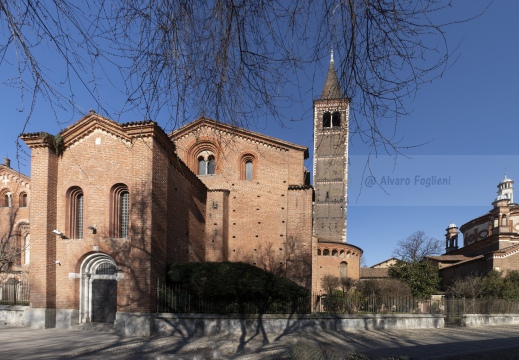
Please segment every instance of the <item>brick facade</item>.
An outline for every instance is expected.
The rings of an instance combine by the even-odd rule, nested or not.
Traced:
[[[172,133],[170,137],[175,144],[180,157],[209,189],[208,195],[206,228],[207,240],[206,248],[208,261],[240,261],[250,263],[282,276],[286,276],[310,288],[311,225],[312,189],[304,184],[305,178],[304,160],[308,157],[307,149],[303,147],[249,131],[222,124],[206,118],[202,118]],[[214,174],[199,174],[199,158],[209,151],[215,160]],[[245,179],[245,159],[252,161],[252,175],[250,179]],[[299,271],[295,271],[294,266],[299,267]],[[308,266],[301,266],[304,262]]]

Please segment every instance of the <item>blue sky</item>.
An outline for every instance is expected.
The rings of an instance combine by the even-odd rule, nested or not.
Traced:
[[[461,42],[457,60],[442,77],[422,87],[415,98],[409,100],[411,116],[399,120],[398,131],[405,144],[421,146],[404,151],[405,155],[395,159],[386,155],[373,159],[372,174],[363,173],[367,151],[357,137],[350,139],[350,164],[348,221],[348,242],[363,249],[367,265],[372,265],[389,258],[398,241],[421,229],[430,236],[443,240],[446,226],[452,221],[460,225],[489,211],[496,195],[497,185],[506,172],[508,177],[519,181],[519,152],[515,141],[519,132],[516,104],[519,98],[519,72],[517,64],[519,57],[519,24],[516,18],[519,13],[519,2],[514,0],[496,0],[482,16],[469,22],[446,28],[451,47]],[[57,122],[50,108],[42,99],[37,104],[29,124],[23,130],[23,123],[29,112],[30,104],[27,98],[22,99],[18,90],[9,85],[9,78],[16,76],[15,68],[3,63],[0,78],[0,96],[3,110],[0,137],[0,156],[13,158],[13,166],[28,175],[30,171],[26,156],[17,162],[15,140],[21,132],[45,131],[54,134],[84,114],[58,111],[61,123]],[[259,119],[250,129],[312,148],[312,99],[321,92],[329,59],[323,59],[322,68],[311,69],[310,82],[303,83],[307,88],[300,90],[303,102],[285,110],[288,119],[283,128],[270,119]],[[469,17],[482,8],[483,1],[461,1],[462,6],[452,7],[452,18]],[[95,104],[79,86],[75,93],[77,102],[86,112]],[[122,122],[140,120],[139,115],[129,113],[120,118]],[[384,186],[368,186],[366,180],[371,175]],[[166,123],[164,119],[153,119],[162,124]],[[113,102],[117,104],[117,94],[113,94]],[[310,158],[305,166],[312,168]],[[438,179],[450,179],[442,182],[438,185]]]

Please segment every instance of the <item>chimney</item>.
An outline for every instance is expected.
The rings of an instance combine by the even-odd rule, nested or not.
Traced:
[[[10,159],[8,158],[4,158],[4,166],[9,167],[10,167]]]

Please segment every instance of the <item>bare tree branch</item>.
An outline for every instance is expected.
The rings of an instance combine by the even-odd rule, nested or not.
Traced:
[[[443,250],[441,241],[437,239],[426,236],[423,231],[417,231],[409,236],[408,238],[401,240],[397,243],[397,247],[393,252],[393,256],[398,258],[403,261],[410,262],[416,262],[421,261],[424,257],[441,254]]]
[[[339,75],[344,94],[352,100],[351,131],[375,150],[396,154],[402,145],[396,126],[399,117],[409,114],[405,103],[424,84],[440,76],[455,59],[444,30],[453,23],[440,23],[436,20],[451,7],[451,0],[302,0],[298,1],[264,0],[257,1],[237,0],[163,0],[140,2],[125,0],[97,0],[77,2],[63,0],[33,1],[4,0],[0,4],[0,65],[14,69],[3,82],[17,88],[21,95],[21,109],[29,108],[29,114],[23,127],[24,132],[37,100],[44,100],[50,105],[60,126],[86,111],[85,97],[102,113],[115,119],[130,111],[138,113],[147,119],[158,119],[168,132],[198,115],[206,115],[225,122],[245,127],[266,116],[282,123],[280,110],[301,101],[301,94],[294,93],[292,86],[299,87],[302,81],[314,81],[307,73],[327,57],[332,46],[337,55]],[[117,93],[122,100],[118,103],[109,102],[106,94]],[[58,117],[63,111],[71,113],[70,120]],[[388,127],[388,119],[395,123]]]

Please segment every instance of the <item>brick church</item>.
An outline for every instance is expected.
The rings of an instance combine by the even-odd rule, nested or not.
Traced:
[[[30,307],[25,313],[26,325],[38,327],[67,327],[90,322],[113,323],[120,332],[151,334],[151,316],[156,310],[156,289],[158,281],[163,281],[168,264],[175,263],[214,261],[244,261],[288,278],[318,293],[324,275],[359,279],[361,249],[346,242],[346,228],[349,100],[344,97],[340,88],[332,57],[321,98],[314,101],[314,136],[313,187],[303,163],[310,153],[305,147],[202,117],[167,135],[155,121],[145,121],[120,124],[92,111],[55,136],[44,132],[22,134],[21,138],[31,150],[31,178],[14,171],[7,160],[0,167],[0,235],[20,249],[18,258],[9,264],[7,272],[27,275],[30,283]]]

